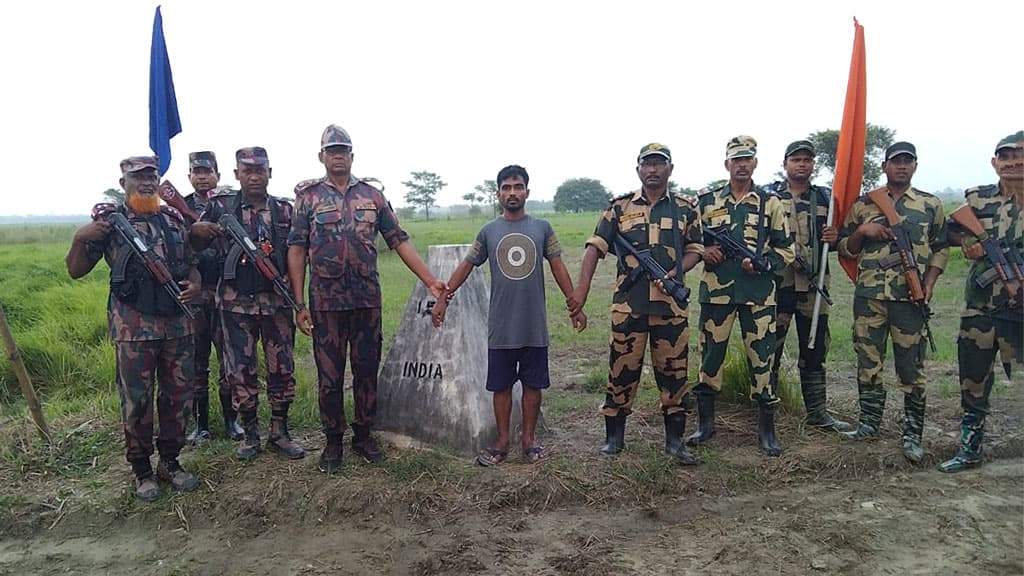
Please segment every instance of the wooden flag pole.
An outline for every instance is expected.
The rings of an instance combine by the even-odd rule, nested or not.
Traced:
[[[21,386],[22,393],[28,404],[32,418],[45,441],[50,442],[50,434],[43,413],[27,371],[21,358],[15,342],[2,304],[0,304],[0,335],[3,339],[14,370]]]

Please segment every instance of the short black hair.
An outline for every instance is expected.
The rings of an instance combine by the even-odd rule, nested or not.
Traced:
[[[524,167],[517,165],[509,165],[500,170],[497,176],[496,184],[500,190],[501,182],[507,179],[518,177],[521,177],[525,185],[529,186],[529,175]]]

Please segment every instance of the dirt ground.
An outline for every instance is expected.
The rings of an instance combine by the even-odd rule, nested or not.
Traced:
[[[343,473],[329,478],[315,470],[321,439],[313,429],[299,435],[310,455],[294,464],[265,454],[252,465],[238,465],[226,440],[182,459],[201,473],[201,490],[188,495],[168,495],[149,505],[133,500],[129,469],[119,455],[117,423],[82,422],[78,436],[107,438],[110,448],[65,468],[87,472],[62,475],[60,467],[26,457],[18,469],[0,468],[0,575],[110,574],[207,575],[230,573],[264,575],[385,575],[496,574],[500,575],[801,574],[885,575],[931,574],[1024,575],[1024,400],[1005,381],[996,391],[996,413],[989,419],[985,466],[955,476],[938,473],[934,465],[955,453],[958,400],[930,390],[924,464],[913,466],[899,452],[901,400],[891,393],[880,439],[854,444],[818,431],[802,429],[798,414],[783,414],[778,428],[787,452],[780,458],[768,459],[757,453],[753,413],[744,407],[720,410],[713,447],[699,451],[701,466],[679,469],[658,452],[663,433],[655,406],[643,406],[627,423],[627,451],[613,459],[599,457],[594,450],[603,440],[603,427],[593,408],[571,410],[550,419],[543,436],[551,456],[536,466],[511,461],[491,470],[476,467],[461,457],[390,446],[387,465],[373,466],[349,458]],[[833,374],[832,406],[847,416],[856,415],[852,369],[837,369]],[[551,359],[561,389],[548,394],[578,394],[578,352]],[[950,366],[935,366],[929,382],[950,377]],[[8,430],[6,442],[16,442],[24,431]]]

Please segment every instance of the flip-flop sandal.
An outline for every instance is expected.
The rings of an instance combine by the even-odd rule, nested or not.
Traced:
[[[523,455],[528,463],[534,463],[538,462],[546,457],[546,452],[543,446],[539,445],[534,445],[524,450]]]
[[[485,448],[476,456],[476,463],[482,466],[489,467],[494,466],[504,461],[507,456],[507,451],[498,450],[491,448]]]

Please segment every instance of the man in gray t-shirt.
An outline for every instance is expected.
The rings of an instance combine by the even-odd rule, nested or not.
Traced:
[[[545,220],[531,217],[525,213],[529,176],[523,167],[512,165],[502,169],[497,176],[497,196],[503,212],[501,217],[487,224],[481,229],[469,254],[458,266],[448,282],[446,298],[439,299],[433,310],[433,324],[439,327],[444,320],[447,302],[476,266],[490,260],[491,286],[489,309],[488,367],[486,388],[494,394],[493,403],[498,432],[494,446],[481,451],[475,461],[488,467],[500,463],[508,456],[513,384],[518,380],[522,383],[523,396],[522,400],[523,420],[522,444],[524,457],[532,463],[544,457],[544,448],[536,442],[535,433],[543,390],[550,385],[548,369],[548,338],[543,267],[543,260],[547,259],[556,282],[567,299],[573,291],[572,281],[561,258],[561,247],[551,225]],[[577,332],[586,328],[586,316],[581,310],[570,317]]]

